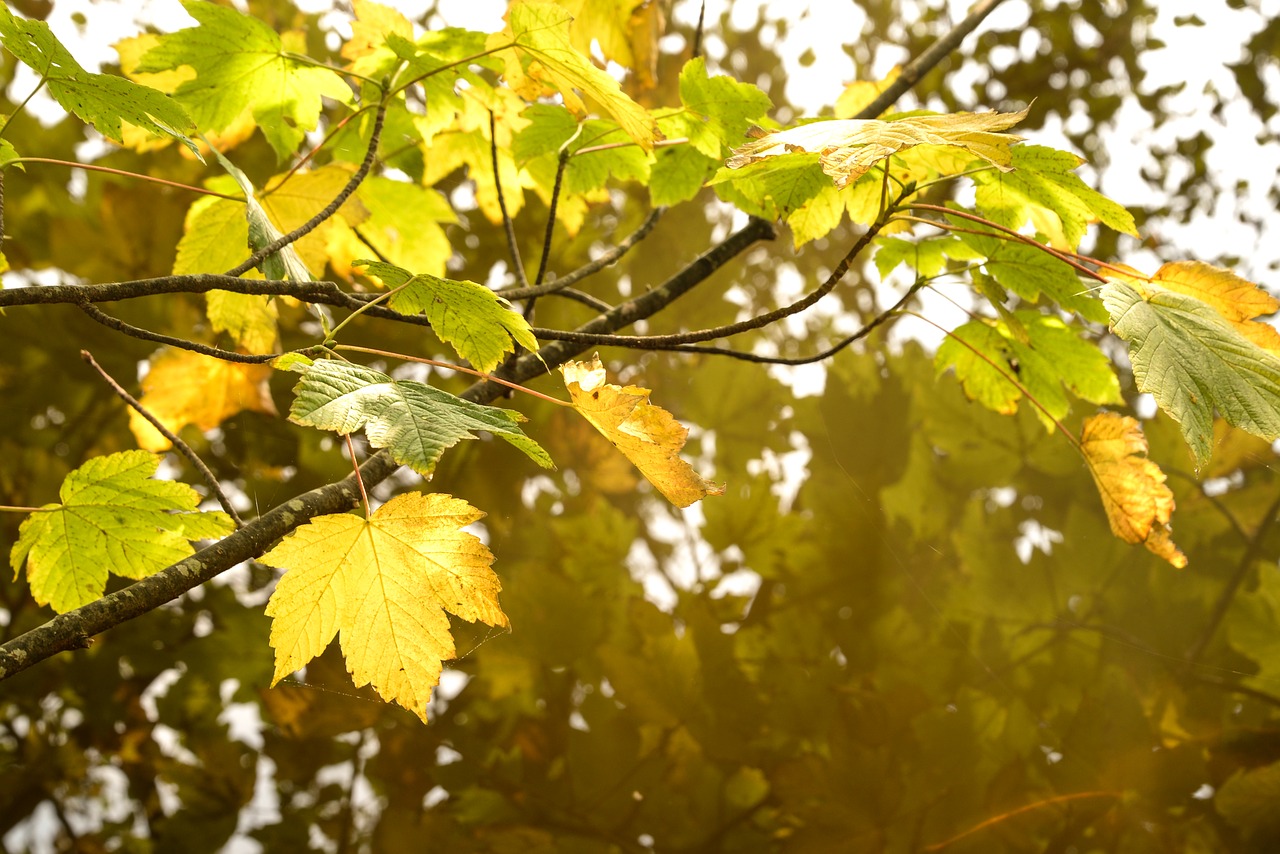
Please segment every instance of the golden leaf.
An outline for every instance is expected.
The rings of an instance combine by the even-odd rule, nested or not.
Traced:
[[[839,119],[850,119],[872,103],[900,76],[901,66],[894,66],[885,77],[877,81],[854,81],[848,84],[844,90],[838,97],[834,106],[834,116]]]
[[[1080,447],[1100,494],[1113,533],[1126,542],[1141,545],[1179,569],[1186,566],[1188,560],[1172,541],[1169,523],[1175,504],[1172,492],[1165,484],[1166,477],[1156,464],[1146,457],[1148,446],[1140,424],[1133,418],[1105,412],[1085,420],[1081,435]]]
[[[275,415],[276,410],[266,383],[272,372],[271,366],[232,363],[186,351],[167,350],[152,358],[150,371],[143,380],[141,404],[169,429],[175,433],[191,423],[202,430],[210,430],[240,411],[254,411]],[[141,448],[157,452],[167,450],[171,443],[136,411],[130,411],[130,427]]]
[[[708,495],[722,495],[725,488],[704,480],[679,455],[689,432],[668,411],[649,403],[650,390],[632,386],[622,387],[606,383],[606,373],[597,355],[591,363],[570,361],[562,366],[561,370],[575,409],[627,457],[668,500],[680,507],[686,507]]]
[[[1023,139],[1011,134],[999,133],[1026,118],[1026,109],[1012,113],[993,112],[978,114],[965,112],[943,115],[909,117],[894,121],[842,119],[818,121],[770,134],[739,147],[725,164],[732,169],[777,156],[799,152],[818,153],[823,171],[834,179],[836,186],[842,189],[855,181],[882,159],[918,145],[956,146],[1006,172],[1012,169],[1010,147]]]
[[[442,494],[407,493],[393,498],[366,520],[351,514],[321,515],[297,530],[259,560],[265,564],[286,569],[265,610],[272,617],[271,644],[277,653],[273,685],[320,654],[336,635],[356,687],[370,684],[385,700],[403,705],[425,722],[431,692],[439,680],[443,662],[457,655],[446,611],[464,619],[504,627],[510,623],[496,600],[501,584],[491,568],[493,555],[477,538],[461,529],[485,515],[464,501]]]
[[[1280,308],[1280,301],[1260,287],[1229,270],[1198,261],[1179,261],[1165,264],[1150,278],[1130,268],[1122,268],[1124,272],[1109,271],[1110,277],[1129,283],[1145,294],[1144,285],[1152,285],[1192,297],[1208,305],[1224,318],[1243,336],[1264,349],[1280,353],[1280,334],[1274,327],[1253,318],[1276,313]]]

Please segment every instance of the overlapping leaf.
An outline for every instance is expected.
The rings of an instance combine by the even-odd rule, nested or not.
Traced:
[[[559,91],[566,105],[581,116],[587,111],[578,91],[600,104],[618,123],[630,138],[646,151],[652,149],[655,138],[653,121],[645,110],[625,95],[617,81],[573,47],[569,32],[572,17],[566,9],[550,3],[516,2],[507,11],[507,29],[490,37],[488,46],[491,50],[513,45],[506,67],[505,77],[510,86],[533,100],[541,93],[542,84],[549,84]]]
[[[193,153],[198,151],[188,135],[196,129],[192,119],[177,102],[156,90],[119,77],[87,72],[56,38],[46,23],[15,17],[6,6],[0,8],[0,44],[33,69],[46,81],[48,91],[60,105],[117,143],[123,143],[122,120],[153,135],[175,138],[187,145]]]
[[[1209,303],[1161,285],[1156,278],[1144,284],[1113,278],[1102,287],[1101,296],[1110,315],[1112,329],[1130,345],[1130,358],[1139,390],[1153,394],[1157,402],[1179,425],[1200,466],[1209,461],[1212,451],[1214,409],[1229,423],[1268,440],[1280,438],[1280,355],[1259,346],[1239,331],[1240,320],[1229,320]]]
[[[1148,446],[1140,424],[1133,418],[1105,412],[1085,420],[1081,431],[1080,447],[1100,494],[1113,533],[1126,542],[1141,545],[1179,569],[1186,565],[1187,559],[1173,543],[1169,523],[1175,504],[1172,492],[1165,484],[1166,477],[1156,464],[1146,457]]]
[[[381,262],[360,261],[366,272],[381,279],[387,287],[399,289],[389,299],[390,307],[404,315],[425,314],[437,336],[454,347],[458,354],[479,370],[489,373],[517,344],[532,352],[537,352],[538,344],[527,321],[491,290],[475,282],[445,279],[425,274],[415,275],[399,267]]]
[[[1085,161],[1075,155],[1042,146],[1019,146],[1012,150],[1011,161],[1014,171],[985,171],[974,174],[973,179],[977,185],[976,200],[978,211],[999,224],[1018,231],[1028,220],[1058,248],[1075,249],[1083,238],[1089,223],[1100,222],[1119,232],[1137,236],[1134,220],[1127,210],[1086,185],[1073,171]]]
[[[323,515],[298,528],[259,561],[286,570],[272,595],[265,612],[272,617],[271,643],[277,653],[273,685],[314,658],[337,636],[356,687],[371,684],[385,700],[400,704],[426,722],[431,692],[439,680],[443,662],[457,655],[446,612],[470,621],[505,627],[509,623],[496,598],[501,585],[491,568],[493,554],[473,535],[461,530],[485,515],[458,498],[439,494],[407,493],[393,498],[366,520],[352,514]]]
[[[525,419],[517,412],[476,404],[417,381],[397,380],[369,368],[332,359],[309,364],[295,358],[287,366],[304,374],[295,388],[296,397],[288,416],[293,422],[346,435],[363,428],[372,446],[387,449],[396,461],[428,476],[445,450],[463,439],[474,439],[477,432],[487,432],[510,443],[543,467],[552,467],[552,461],[544,449],[520,430],[518,424]]]
[[[201,499],[193,488],[179,482],[152,479],[161,457],[144,451],[128,451],[92,459],[66,476],[60,491],[61,503],[47,504],[24,520],[9,559],[16,575],[26,561],[29,586],[36,601],[64,613],[102,597],[109,572],[132,580],[145,577],[194,553],[189,541],[221,537],[235,528],[230,518],[222,512],[194,512]]]
[[[183,6],[199,25],[159,37],[159,43],[144,55],[136,71],[143,73],[163,72],[189,65],[197,76],[180,84],[174,93],[202,130],[223,131],[248,110],[281,160],[294,152],[306,133],[316,128],[324,96],[346,103],[352,98],[350,89],[335,72],[288,58],[280,36],[263,22],[234,10],[201,0],[184,0]]]
[[[1072,267],[1042,249],[1022,242],[1004,239],[984,234],[960,233],[960,239],[987,258],[984,267],[998,284],[1029,302],[1038,302],[1043,294],[1063,307],[1092,322],[1106,322],[1107,312],[1100,300],[1091,294],[1089,285],[1081,281]],[[973,223],[961,223],[961,227],[970,227]]]
[[[150,370],[142,382],[142,405],[175,434],[190,424],[202,430],[211,430],[240,411],[252,411],[275,415],[276,410],[266,383],[272,371],[267,365],[233,363],[183,350],[167,350],[152,358]],[[130,427],[140,447],[152,451],[164,451],[171,443],[137,412],[130,410]]]
[[[841,119],[819,121],[768,134],[738,148],[725,165],[737,168],[771,158],[799,152],[818,154],[823,171],[841,188],[848,186],[886,157],[918,145],[956,146],[1004,171],[1012,170],[1011,147],[1023,138],[1001,132],[1025,118],[1027,110],[1012,113],[960,113],[932,116],[914,116],[893,121]]]
[[[1118,380],[1104,354],[1057,318],[1034,311],[1018,311],[1006,322],[975,320],[958,327],[939,347],[934,360],[938,373],[953,368],[968,397],[997,412],[1008,414],[1015,412],[1025,389],[1041,405],[1034,410],[1048,429],[1069,412],[1069,406],[1063,386],[1082,399],[1098,404],[1122,402]]]
[[[560,367],[574,407],[630,460],[667,499],[679,507],[686,507],[708,495],[722,495],[725,488],[704,480],[680,455],[689,431],[677,422],[668,411],[649,403],[650,390],[632,386],[622,387],[606,382],[606,372],[596,356],[590,363],[570,361]]]

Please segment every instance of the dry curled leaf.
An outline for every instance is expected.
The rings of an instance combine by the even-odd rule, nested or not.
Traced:
[[[679,454],[689,433],[669,412],[649,402],[650,390],[631,386],[623,387],[606,383],[606,373],[597,355],[591,362],[568,362],[560,367],[575,408],[636,466],[641,472],[669,501],[680,507],[686,507],[708,495],[722,495],[725,488],[702,479]]]
[[[1172,492],[1165,483],[1166,477],[1157,465],[1146,457],[1148,446],[1140,424],[1133,418],[1105,412],[1085,420],[1082,430],[1080,446],[1100,494],[1113,533],[1126,542],[1141,545],[1179,569],[1186,566],[1188,560],[1172,541],[1169,523],[1175,504]]]

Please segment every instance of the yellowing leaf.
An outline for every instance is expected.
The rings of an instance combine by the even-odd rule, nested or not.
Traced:
[[[549,84],[560,92],[566,106],[580,115],[588,112],[578,91],[598,102],[643,150],[652,150],[655,137],[653,120],[645,110],[623,93],[618,82],[606,72],[592,64],[588,57],[574,48],[569,32],[572,17],[568,11],[551,3],[517,2],[509,8],[507,29],[490,37],[488,48],[495,49],[514,44],[506,64],[505,76],[511,87],[532,99],[541,93],[541,84]]]
[[[352,7],[356,19],[352,22],[352,37],[341,48],[341,55],[350,62],[350,69],[355,73],[370,76],[383,72],[400,59],[387,45],[388,34],[392,34],[411,41],[413,34],[413,25],[402,13],[395,9],[369,0],[353,0]]]
[[[725,488],[704,480],[679,455],[689,431],[677,422],[668,411],[649,403],[650,390],[631,386],[623,387],[606,383],[606,373],[597,356],[590,363],[570,361],[560,367],[575,409],[619,449],[668,500],[680,507],[686,507],[708,495],[722,495]]]
[[[26,561],[29,586],[36,601],[62,614],[102,597],[108,573],[134,579],[143,578],[194,553],[189,540],[221,537],[235,528],[229,517],[220,512],[194,512],[201,499],[194,489],[179,482],[150,479],[158,467],[160,457],[143,451],[128,451],[92,459],[66,476],[60,491],[61,504],[47,504],[24,520],[10,557],[15,576]]]
[[[1211,307],[1246,338],[1264,349],[1280,352],[1280,333],[1270,325],[1253,319],[1257,317],[1272,314],[1280,310],[1280,301],[1256,284],[1238,276],[1232,271],[1197,261],[1178,261],[1164,264],[1153,276],[1147,277],[1133,271],[1131,275],[1112,273],[1113,278],[1118,278],[1148,292],[1151,285],[1190,296]]]
[[[248,108],[280,160],[293,153],[307,132],[316,129],[323,96],[345,103],[351,101],[351,90],[334,71],[301,63],[288,57],[280,36],[262,21],[203,0],[185,0],[183,6],[199,25],[161,36],[155,46],[143,56],[135,71],[143,73],[164,72],[190,65],[197,76],[180,84],[173,94],[188,110],[201,130],[220,132],[232,126]]]
[[[1082,429],[1080,447],[1100,494],[1113,533],[1126,542],[1141,545],[1178,568],[1186,567],[1187,559],[1172,541],[1169,523],[1175,504],[1172,492],[1165,484],[1166,477],[1156,464],[1146,457],[1148,446],[1140,424],[1132,418],[1105,412],[1085,420]]]
[[[259,354],[273,353],[279,351],[280,341],[277,326],[278,313],[277,304],[271,297],[222,291],[210,291],[206,296],[206,314],[215,332],[225,332],[235,340],[238,346],[248,353]]]
[[[322,515],[303,526],[258,560],[286,570],[265,610],[273,618],[271,640],[277,658],[273,685],[320,654],[336,635],[356,687],[371,684],[383,699],[400,704],[425,722],[432,688],[438,683],[443,661],[456,655],[446,611],[466,620],[506,627],[509,621],[496,600],[501,584],[491,568],[493,556],[477,538],[461,529],[485,515],[463,501],[446,495],[409,493],[393,498],[366,520],[352,514]]]
[[[254,411],[275,415],[276,410],[266,383],[272,371],[269,366],[233,363],[183,350],[167,350],[152,359],[150,371],[142,381],[143,396],[139,402],[169,429],[176,433],[189,424],[204,430],[212,429],[228,418],[242,411]],[[162,452],[170,447],[169,441],[138,413],[130,411],[130,427],[141,448]]]
[[[896,66],[880,81],[854,81],[848,84],[838,97],[834,106],[834,114],[837,119],[850,119],[872,103],[900,76],[901,66]]]
[[[918,145],[956,146],[1004,171],[1011,169],[1011,146],[1020,141],[1021,137],[1001,132],[1025,118],[1027,110],[1012,113],[960,113],[932,116],[916,116],[893,121],[842,119],[819,121],[772,133],[738,148],[725,164],[731,168],[738,168],[770,158],[797,152],[817,153],[824,172],[834,179],[837,187],[843,188],[856,181],[881,159]]]

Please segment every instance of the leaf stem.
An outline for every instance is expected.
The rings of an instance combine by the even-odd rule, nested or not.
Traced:
[[[0,505],[0,512],[27,513],[27,514],[41,511],[43,508],[5,505]]]
[[[430,70],[395,87],[392,91],[388,93],[388,97],[399,94],[413,85],[427,78],[459,66],[468,64],[477,60],[504,50],[518,46],[518,42],[514,40],[507,44],[491,48]]]
[[[81,358],[98,372],[104,380],[120,398],[144,418],[190,461],[207,483],[219,504],[235,524],[237,528],[243,527],[244,523],[223,491],[217,478],[191,447],[163,424],[99,365],[91,354],[86,350],[81,350]]]
[[[367,492],[361,476],[356,453],[350,434],[343,434],[345,439],[353,469],[356,482],[360,491],[366,519],[370,517],[370,510]]]
[[[7,116],[2,124],[0,124],[0,137],[6,131],[9,125],[18,114],[20,114],[27,104],[44,86],[48,78],[42,75],[38,84],[14,109],[11,114]]]
[[[640,145],[635,140],[627,140],[582,147],[572,152],[570,156],[574,157],[586,154]],[[672,139],[654,140],[653,148],[660,148],[688,144],[690,141],[688,137],[681,137]]]
[[[383,85],[380,81],[344,68],[339,68],[305,55],[287,51],[281,51],[278,56],[301,64],[334,72],[335,74],[349,76],[360,80],[379,88]]]
[[[370,109],[374,109],[376,105],[366,104],[340,120],[331,128],[322,140],[294,165],[288,171],[275,185],[261,193],[261,198],[265,198],[281,189],[294,175],[300,169],[306,164],[326,145],[353,119]]]
[[[177,182],[138,173],[92,164],[88,164],[43,157],[17,157],[9,163],[43,163],[106,173],[163,185],[204,195],[217,197],[241,203],[245,201],[243,197],[231,195]]]
[[[523,386],[481,371],[441,361],[382,350],[352,345],[336,345],[331,349],[363,353],[425,364],[474,376],[527,394],[562,407],[572,408],[573,404],[536,391]]]
[[[327,331],[326,342],[331,341],[341,329],[363,312],[389,299],[397,293],[408,287],[411,282],[406,283],[387,291],[362,305],[341,321],[332,329]]]

